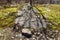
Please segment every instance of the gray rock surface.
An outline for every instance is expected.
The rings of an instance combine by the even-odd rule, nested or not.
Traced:
[[[45,21],[42,16],[37,14],[38,12],[38,11],[34,9],[30,9],[31,5],[30,7],[30,3],[29,5],[28,3],[24,5],[22,9],[18,11],[17,16],[20,16],[16,18],[15,23],[15,24],[19,23],[20,26],[25,27],[31,27],[35,29],[42,28],[42,27],[46,28],[46,26],[47,26]],[[44,25],[43,26],[43,24],[44,24]]]

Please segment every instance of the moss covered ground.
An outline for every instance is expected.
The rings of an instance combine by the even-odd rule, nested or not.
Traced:
[[[60,5],[54,4],[47,4],[39,5],[38,3],[37,7],[40,11],[41,10],[45,17],[52,22],[54,22],[59,26],[53,26],[52,24],[51,28],[60,30]]]

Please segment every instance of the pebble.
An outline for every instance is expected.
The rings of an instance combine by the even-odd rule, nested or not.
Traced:
[[[22,33],[25,33],[32,34],[30,30],[25,28],[23,30],[22,28]]]
[[[16,37],[22,37],[22,34],[17,34]]]
[[[10,37],[13,39],[14,39],[14,37]]]
[[[0,36],[2,36],[4,35],[0,33]]]

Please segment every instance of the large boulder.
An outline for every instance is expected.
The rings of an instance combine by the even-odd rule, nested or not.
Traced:
[[[46,23],[42,16],[43,15],[38,15],[37,13],[39,12],[35,9],[31,9],[31,7],[29,3],[26,3],[21,10],[18,11],[16,21],[15,19],[15,24],[18,24],[23,27],[28,27],[36,29],[42,28],[42,27],[46,28]]]

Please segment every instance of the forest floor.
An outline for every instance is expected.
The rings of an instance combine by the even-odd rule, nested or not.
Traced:
[[[9,7],[8,8],[4,8],[0,9],[0,40],[9,40],[11,39],[7,39],[10,37],[7,35],[11,35],[12,28],[9,28],[13,23],[12,20],[13,22],[15,18],[16,17],[12,15],[12,16],[9,16],[9,18],[7,18],[9,14],[10,15],[10,13],[17,12],[18,8],[16,7],[11,7],[13,8]],[[50,21],[55,22],[59,25],[57,26],[50,26],[53,30],[57,30],[60,31],[60,5],[53,4],[49,5],[50,4],[45,5],[44,3],[44,5],[40,5],[38,4],[37,6],[39,10],[42,10],[42,12],[45,16],[45,17],[49,19]],[[60,36],[57,38],[60,40]],[[8,38],[6,39],[7,36]],[[6,19],[5,20],[5,18],[6,18]],[[11,24],[11,22],[12,22],[12,23]],[[6,27],[6,25],[7,25],[7,26]],[[2,29],[2,27],[3,27],[3,28]],[[9,26],[9,27],[8,27],[8,26]]]
[[[6,28],[2,30],[0,30],[0,40],[38,40],[33,38],[29,39],[27,37],[27,39],[16,37],[14,37],[12,36],[16,34],[13,34],[12,28],[8,28],[10,27]],[[59,33],[55,35],[59,35],[57,37],[57,39],[56,38],[52,39],[54,38],[49,38],[49,40],[55,40],[60,40],[60,33]],[[59,31],[54,31],[57,33]],[[51,33],[50,31],[49,35]],[[18,36],[20,35],[19,33]],[[54,32],[53,34],[55,34]],[[41,38],[41,40],[42,40],[42,39]],[[44,40],[44,39],[43,38],[43,40]]]

